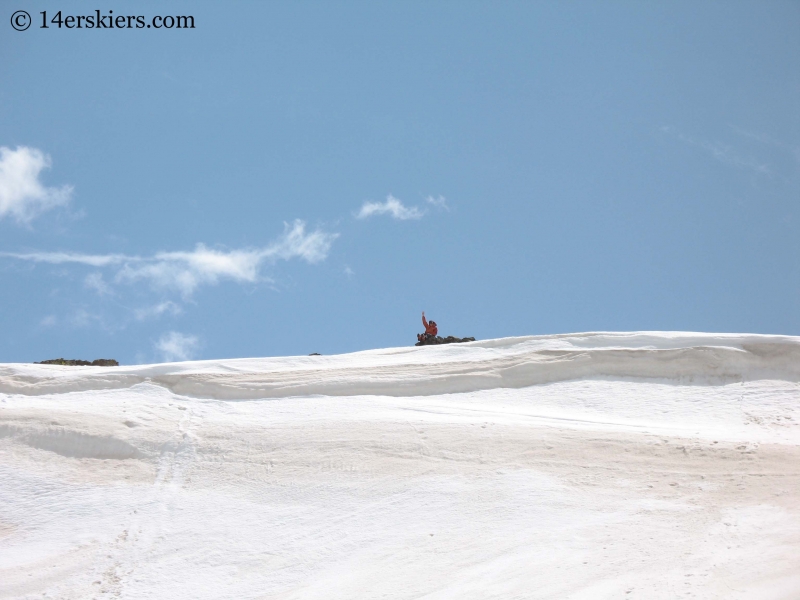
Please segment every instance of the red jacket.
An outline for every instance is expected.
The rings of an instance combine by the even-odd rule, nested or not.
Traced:
[[[422,318],[422,322],[425,328],[425,333],[434,336],[438,336],[438,329],[436,325],[432,321],[429,325],[423,314]]]

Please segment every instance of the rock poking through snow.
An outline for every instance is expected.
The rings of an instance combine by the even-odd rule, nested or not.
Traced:
[[[57,358],[43,361],[33,364],[43,364],[69,366],[101,366],[106,367],[115,366],[119,366],[119,362],[114,359],[97,359],[91,362],[82,360]]]

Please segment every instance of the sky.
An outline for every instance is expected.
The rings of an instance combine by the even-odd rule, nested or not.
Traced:
[[[796,2],[316,2],[120,2],[62,7],[62,27],[53,22],[59,6],[42,0],[2,5],[0,36],[0,362],[27,362],[55,358],[114,358],[125,364],[178,360],[337,353],[414,344],[424,310],[443,334],[486,338],[588,331],[672,330],[800,335],[800,3]],[[141,16],[142,28],[66,27],[64,18],[95,15],[96,8],[107,25],[113,16]],[[192,16],[195,27],[154,27],[176,16]],[[12,28],[17,9],[32,15],[27,31]]]

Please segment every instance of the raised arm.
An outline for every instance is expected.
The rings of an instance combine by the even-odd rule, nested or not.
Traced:
[[[428,323],[425,317],[424,311],[422,311],[422,321],[423,325],[427,330],[428,324]]]

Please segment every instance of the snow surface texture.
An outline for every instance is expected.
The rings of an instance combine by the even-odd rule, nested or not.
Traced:
[[[800,337],[666,333],[589,333],[502,339],[456,345],[375,350],[346,355],[226,360],[109,368],[19,364],[0,365],[0,598],[264,598],[715,598],[800,599]]]

